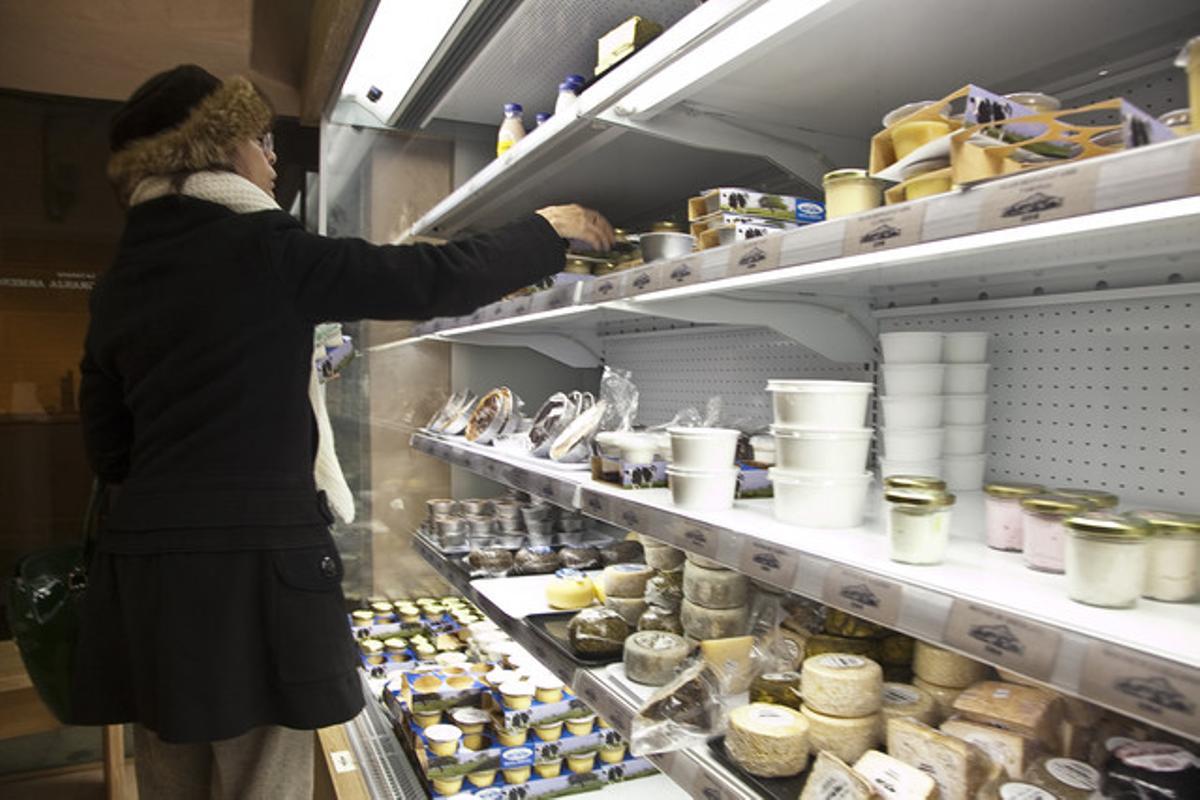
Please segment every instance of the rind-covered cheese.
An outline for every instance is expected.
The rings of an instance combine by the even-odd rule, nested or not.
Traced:
[[[967,719],[1003,728],[1037,740],[1056,753],[1060,746],[1060,726],[1062,718],[1062,702],[1054,692],[1036,687],[992,681],[977,684],[962,692],[954,703],[954,711]]]
[[[806,657],[806,645],[808,636],[781,627],[777,632],[778,640],[773,649],[773,654],[785,661],[789,669],[798,671]]]
[[[1007,776],[1012,779],[1020,779],[1038,754],[1038,743],[1018,733],[963,719],[951,719],[944,722],[940,728],[942,732],[979,746],[995,764],[1003,768]]]
[[[683,551],[668,545],[651,543],[643,538],[644,556],[647,565],[657,570],[670,571],[679,569],[683,564],[685,560]]]
[[[649,604],[677,612],[683,599],[682,572],[668,572],[658,571],[646,583],[644,598]]]
[[[686,552],[685,557],[687,562],[694,564],[703,568],[712,569],[727,569],[724,565],[717,561],[690,552]]]
[[[830,607],[826,612],[824,627],[825,633],[853,638],[874,638],[886,633],[886,629],[872,622]]]
[[[878,744],[882,730],[882,717],[878,714],[857,718],[841,718],[822,714],[810,708],[806,705],[802,705],[801,712],[809,722],[809,737],[812,748],[826,751],[844,761],[851,763],[857,760],[864,753]]]
[[[914,677],[911,684],[925,691],[933,698],[935,705],[935,723],[939,723],[953,714],[954,703],[963,690],[956,688],[945,687],[929,683],[918,677]]]
[[[892,634],[882,638],[880,642],[880,664],[886,667],[895,666],[911,667],[913,659],[915,646],[915,640],[908,636],[901,634]]]
[[[675,675],[677,668],[685,661],[690,652],[690,647],[683,637],[669,633],[653,631],[641,631],[631,635],[625,640],[623,658],[626,675],[631,680],[645,685],[658,686],[666,685]]]
[[[807,658],[803,664],[801,693],[806,706],[820,713],[840,717],[863,717],[878,712],[882,704],[882,671],[879,665],[873,661],[859,656],[834,653]]]
[[[930,693],[914,685],[893,682],[883,683],[881,695],[882,703],[881,711],[885,722],[895,717],[912,717],[928,725],[934,724],[938,716],[934,699]]]
[[[753,679],[751,656],[754,639],[751,635],[721,639],[711,639],[699,642],[701,654],[721,679],[722,690],[726,693],[735,694],[747,691]]]
[[[806,640],[806,652],[808,657],[829,653],[845,653],[867,657],[878,662],[880,644],[878,640],[835,636],[826,634],[814,634]]]
[[[577,610],[588,606],[594,601],[595,591],[593,582],[590,577],[576,570],[566,569],[561,569],[556,572],[554,577],[546,588],[546,595],[548,603],[552,608],[567,610]]]
[[[731,759],[750,774],[762,777],[784,777],[798,774],[806,767],[809,755],[808,722],[799,712],[787,707],[762,703],[752,703],[730,711],[725,747]]]
[[[916,675],[924,681],[942,687],[963,689],[987,677],[988,666],[971,659],[921,641],[917,641],[914,649],[913,668]]]
[[[1089,764],[1068,758],[1043,758],[1034,763],[1023,775],[1023,781],[1045,789],[1056,797],[1066,800],[1090,800],[1101,787],[1102,777],[1099,772]],[[1152,797],[1159,796],[1148,792],[1145,796]]]
[[[647,609],[647,602],[642,598],[628,598],[609,595],[606,599],[605,606],[618,612],[632,629],[636,628],[641,617]]]
[[[887,800],[929,800],[937,796],[937,785],[931,776],[901,761],[876,750],[869,750],[853,766],[854,771],[863,777],[881,797]]]
[[[732,609],[709,609],[694,604],[685,599],[681,605],[680,620],[686,635],[698,640],[728,638],[745,634],[748,622],[748,608],[744,606]]]
[[[840,759],[828,752],[823,751],[818,753],[799,800],[871,800],[877,797],[870,784],[861,776]]]
[[[887,723],[887,748],[889,755],[932,776],[938,785],[940,800],[973,800],[977,791],[988,781],[994,769],[989,758],[976,746],[962,740],[939,732],[911,718],[894,718]]]
[[[602,576],[605,597],[643,598],[647,581],[652,577],[653,571],[650,567],[640,564],[623,563],[606,567]]]
[[[712,609],[728,609],[740,607],[746,604],[749,591],[749,579],[745,576],[729,570],[721,569],[717,570],[704,568],[690,562],[685,565],[683,575],[683,587],[684,597],[693,604]]]

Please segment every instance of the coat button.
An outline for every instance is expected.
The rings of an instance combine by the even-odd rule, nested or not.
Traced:
[[[324,556],[319,563],[319,569],[324,576],[332,578],[336,576],[337,572],[337,566],[335,560],[329,556]]]

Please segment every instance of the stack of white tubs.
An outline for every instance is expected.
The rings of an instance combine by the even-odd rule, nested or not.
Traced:
[[[770,380],[767,387],[773,398],[774,424],[771,429],[775,442],[775,466],[768,472],[773,485],[775,517],[781,521],[813,528],[852,528],[862,524],[871,477],[866,469],[872,431],[864,425],[873,386],[869,383],[827,380]]]
[[[883,361],[881,368],[884,392],[880,397],[880,474],[937,476],[945,479],[949,491],[981,490],[986,464],[986,428],[988,369],[987,357],[988,333],[980,332],[915,331],[887,333],[880,336]]]

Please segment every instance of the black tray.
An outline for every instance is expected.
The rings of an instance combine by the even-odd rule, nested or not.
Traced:
[[[745,783],[752,787],[761,797],[779,800],[796,800],[801,794],[806,783],[809,770],[805,770],[796,776],[781,778],[766,778],[750,775],[731,759],[724,746],[725,736],[720,736],[709,741],[709,748],[717,761],[736,775]]]
[[[566,658],[580,666],[601,666],[622,661],[622,654],[618,653],[612,656],[589,656],[576,654],[570,645],[567,630],[567,625],[577,612],[573,611],[533,614],[525,617],[525,621],[532,629],[534,633],[563,654]]]

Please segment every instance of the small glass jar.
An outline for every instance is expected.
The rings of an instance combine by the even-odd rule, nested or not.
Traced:
[[[1064,525],[1068,532],[1066,552],[1066,572],[1069,597],[1076,602],[1108,608],[1131,608],[1142,594],[1146,578],[1147,546],[1151,526],[1140,520],[1111,512],[1094,511],[1066,518]]]
[[[932,476],[916,475],[889,475],[883,479],[884,489],[912,489],[945,492],[947,483],[941,478]]]
[[[1151,526],[1147,547],[1147,570],[1143,597],[1166,602],[1189,602],[1200,596],[1200,515],[1187,515],[1153,511],[1135,511],[1128,515]]]
[[[887,525],[891,560],[903,563],[925,565],[943,563],[948,543],[951,513],[955,500],[954,494],[933,490],[907,489],[890,489],[884,492],[888,504]]]
[[[1024,559],[1026,566],[1036,570],[1055,573],[1064,573],[1066,534],[1062,523],[1066,518],[1092,510],[1086,502],[1055,494],[1040,494],[1021,499]]]
[[[883,206],[883,194],[880,182],[870,177],[865,169],[840,169],[825,174],[823,180],[825,195],[826,219],[844,216]]]
[[[1035,484],[1013,482],[1009,483],[996,482],[984,485],[985,499],[986,539],[988,547],[1003,551],[1022,552],[1024,539],[1023,518],[1020,502],[1022,498],[1045,493],[1045,487]]]
[[[1118,496],[1112,493],[1099,490],[1071,488],[1056,488],[1050,491],[1056,495],[1084,502],[1089,506],[1090,510],[1104,510],[1116,508],[1119,502]]]

